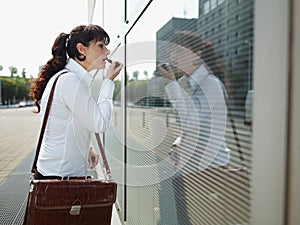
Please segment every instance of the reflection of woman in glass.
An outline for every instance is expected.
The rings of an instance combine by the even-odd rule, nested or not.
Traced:
[[[160,73],[169,81],[165,88],[170,101],[180,117],[181,135],[174,141],[171,154],[175,161],[175,166],[177,173],[173,180],[174,191],[177,210],[178,224],[190,224],[187,214],[186,205],[186,195],[185,190],[189,184],[185,178],[189,173],[227,165],[230,158],[230,151],[226,148],[225,139],[225,130],[227,118],[227,111],[225,99],[226,93],[223,83],[216,75],[220,76],[223,74],[218,63],[216,55],[211,42],[203,42],[198,34],[187,32],[178,32],[171,39],[172,46],[170,56],[171,64],[159,65]],[[177,82],[174,73],[179,71],[185,74]],[[195,204],[201,204],[200,201]]]

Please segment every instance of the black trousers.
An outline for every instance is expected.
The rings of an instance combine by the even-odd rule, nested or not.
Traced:
[[[64,177],[56,176],[45,176],[40,173],[37,171],[33,174],[33,178],[38,180],[53,179],[57,179],[62,180],[63,178]]]

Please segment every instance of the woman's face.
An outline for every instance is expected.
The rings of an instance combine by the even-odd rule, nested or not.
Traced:
[[[104,41],[92,41],[88,47],[86,47],[86,61],[85,59],[86,66],[85,66],[88,71],[90,71],[94,69],[104,69],[105,67],[106,62],[105,60],[109,54],[110,52],[107,48],[107,46],[102,42]]]
[[[190,75],[194,72],[195,68],[195,62],[198,58],[199,60],[199,56],[197,55],[188,48],[178,45],[172,47],[170,55],[171,63],[174,67],[180,71],[184,72],[185,74]]]

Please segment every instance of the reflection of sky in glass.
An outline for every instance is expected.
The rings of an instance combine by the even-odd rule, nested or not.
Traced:
[[[160,2],[153,1],[146,12],[144,16],[141,17],[139,21],[134,27],[132,32],[128,35],[128,43],[150,41],[156,41],[156,32],[170,20],[174,17],[183,18],[198,18],[198,1],[194,0],[176,0],[172,1],[168,0],[169,1],[158,1]],[[127,70],[130,77],[134,71],[140,71],[140,79],[147,78],[143,76],[145,70],[148,71],[149,76],[147,77],[150,78],[155,70],[155,62],[151,63],[147,62],[149,63],[144,64],[142,63],[130,66]],[[155,46],[152,52],[153,56],[152,59],[156,59],[156,51]],[[143,0],[135,9],[142,9],[143,4]],[[155,20],[155,18],[159,18],[159,19]],[[132,14],[136,15],[137,14],[131,13]],[[140,6],[141,8],[137,8]],[[160,15],[159,17],[156,15]]]
[[[211,9],[212,9],[216,8],[217,4],[217,0],[211,0]]]
[[[136,24],[137,28],[141,23],[144,28],[143,32],[133,32],[135,33],[131,40],[140,42],[141,41],[152,41],[156,40],[155,33],[160,28],[173,17],[184,18],[198,18],[198,0],[165,0],[163,1],[153,1],[150,5],[144,16],[139,19],[139,23]],[[113,7],[121,4],[119,0],[111,0],[106,2],[105,3],[105,9],[114,8],[113,17],[111,17],[111,13],[106,13],[106,17],[104,19],[104,27],[109,33],[112,38],[116,38],[118,35],[122,36],[128,29],[136,19],[140,13],[150,0],[139,0],[127,1],[128,7],[127,15],[128,25],[124,21],[124,13],[122,7]],[[101,21],[102,12],[96,9],[94,17],[94,23],[98,23],[102,24],[102,19]],[[115,41],[112,39],[112,43]]]

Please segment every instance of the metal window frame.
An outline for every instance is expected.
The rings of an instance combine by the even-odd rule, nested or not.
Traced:
[[[254,84],[253,133],[252,196],[252,205],[251,224],[285,224],[286,190],[286,179],[288,150],[289,116],[289,100],[290,60],[290,1],[274,0],[257,0],[255,3],[255,23],[254,27],[255,31],[254,60]]]
[[[300,131],[300,89],[299,85],[300,81],[300,45],[299,41],[300,37],[300,31],[299,27],[300,19],[300,2],[297,0],[291,0],[290,10],[291,10],[290,16],[291,26],[290,49],[291,53],[290,70],[290,91],[289,100],[290,106],[289,121],[288,150],[287,173],[286,184],[287,182],[286,195],[285,220],[285,224],[292,225],[296,225],[300,223],[300,215],[298,211],[300,204],[300,158],[300,141],[299,137]]]

